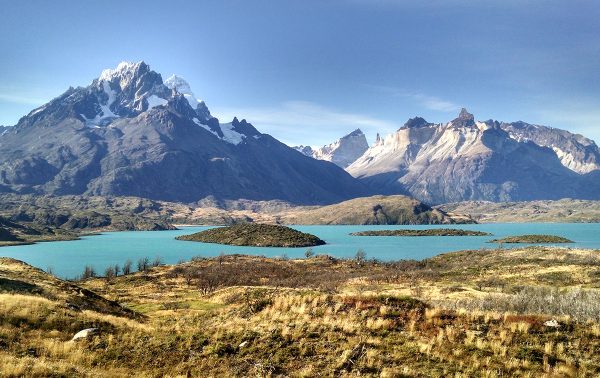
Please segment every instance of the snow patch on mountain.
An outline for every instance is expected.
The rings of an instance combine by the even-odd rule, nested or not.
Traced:
[[[148,109],[150,109],[159,106],[163,106],[169,103],[168,102],[168,101],[155,95],[151,95],[151,96],[147,98],[148,104]]]
[[[32,116],[37,114],[43,111],[46,107],[46,105],[44,105],[40,107],[35,109],[28,114],[28,116]]]
[[[199,126],[203,128],[208,131],[214,135],[218,138],[221,139],[221,138],[216,132],[206,125],[202,123],[197,119],[199,118],[193,118],[193,122]]]
[[[101,81],[103,90],[107,97],[106,103],[102,104],[102,102],[99,103],[100,111],[94,118],[90,119],[86,118],[85,115],[81,114],[85,121],[87,126],[92,127],[105,126],[118,116],[110,109],[111,105],[115,102],[116,98],[116,92],[111,88],[107,81]]]
[[[241,143],[244,139],[246,137],[242,134],[235,131],[233,126],[232,123],[226,123],[224,124],[220,124],[221,131],[222,131],[224,135],[223,140],[229,143],[237,145]]]
[[[193,93],[189,84],[185,79],[177,75],[173,75],[164,81],[165,86],[172,90],[176,90],[178,93],[183,94],[186,99],[192,108],[196,109],[201,101],[196,98]]]
[[[199,118],[194,118],[193,121],[195,123],[199,126],[210,132],[218,138],[228,143],[236,145],[240,144],[246,136],[234,130],[232,123],[219,124],[219,127],[223,135],[223,138],[216,132],[207,125],[200,122]]]

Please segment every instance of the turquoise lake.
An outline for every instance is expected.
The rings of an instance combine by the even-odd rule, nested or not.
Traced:
[[[469,249],[491,248],[496,245],[486,242],[494,238],[526,234],[549,234],[566,237],[576,242],[567,246],[600,249],[600,224],[559,224],[555,223],[537,224],[490,224],[442,226],[292,226],[298,230],[311,233],[324,240],[329,244],[312,248],[316,254],[327,254],[338,257],[353,257],[360,248],[367,252],[367,258],[376,258],[381,260],[422,259],[446,252]],[[286,255],[291,258],[303,257],[307,248],[274,248],[240,247],[175,240],[176,236],[193,233],[211,227],[183,227],[179,230],[169,231],[124,232],[109,232],[99,235],[84,237],[80,240],[74,241],[41,243],[30,245],[0,248],[0,256],[12,257],[26,262],[42,269],[52,268],[55,274],[60,277],[73,278],[81,274],[85,265],[91,265],[101,274],[108,265],[122,264],[129,259],[135,263],[139,258],[160,256],[165,263],[170,264],[183,260],[188,260],[195,256],[215,256],[221,253],[230,254],[234,253],[274,257]],[[349,236],[351,232],[365,230],[396,229],[404,228],[416,229],[437,228],[457,228],[482,231],[493,233],[492,237],[369,237]]]

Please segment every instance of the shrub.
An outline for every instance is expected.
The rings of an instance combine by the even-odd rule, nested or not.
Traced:
[[[111,281],[115,276],[115,271],[113,266],[109,266],[105,269],[104,276],[107,281]]]
[[[149,270],[150,266],[150,259],[147,257],[142,257],[144,258],[140,258],[137,263],[137,267],[138,271],[143,272],[145,272]]]
[[[127,275],[131,273],[132,263],[132,261],[131,260],[127,260],[123,266],[123,275]]]
[[[367,256],[366,252],[362,249],[359,249],[356,253],[355,257],[355,261],[360,265],[364,263],[366,260],[366,256]]]
[[[162,265],[164,265],[164,263],[161,257],[160,256],[156,256],[152,263],[152,267],[158,267]]]
[[[97,274],[96,273],[94,269],[91,265],[87,265],[84,267],[84,271],[81,277],[82,279],[86,279],[96,277]]]

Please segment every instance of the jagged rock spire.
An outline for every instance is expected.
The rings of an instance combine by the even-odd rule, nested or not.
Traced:
[[[462,108],[460,113],[457,118],[452,121],[453,126],[472,126],[476,123],[475,122],[473,114],[469,113],[466,108]]]
[[[429,124],[424,118],[420,117],[413,117],[415,118],[411,118],[404,124],[404,128],[414,128],[421,127],[429,125]]]

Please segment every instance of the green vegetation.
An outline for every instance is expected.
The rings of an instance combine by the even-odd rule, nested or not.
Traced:
[[[5,246],[29,244],[36,242],[71,240],[79,239],[76,233],[70,231],[32,224],[23,224],[11,221],[0,216],[0,247]]]
[[[274,247],[308,247],[326,244],[324,241],[313,235],[301,232],[285,226],[264,224],[239,224],[231,226],[210,229],[189,235],[180,236],[176,238],[180,240],[243,246]]]
[[[465,251],[450,253],[422,261],[402,261],[386,263],[362,259],[342,260],[324,256],[290,260],[233,255],[196,259],[173,266],[159,265],[137,273],[106,278],[89,278],[76,284],[62,281],[16,260],[0,259],[0,363],[3,377],[29,376],[351,376],[386,377],[457,376],[600,376],[600,254],[596,251],[543,247],[521,249]],[[76,332],[93,326],[99,332],[75,342],[70,341]]]
[[[40,196],[28,195],[0,194],[0,215],[7,220],[35,228],[43,227],[64,230],[74,233],[92,230],[165,230],[174,228],[167,220],[166,212],[159,202],[135,197],[120,197],[116,198],[76,196]]]
[[[0,227],[0,242],[13,242],[22,241],[18,237],[13,234],[10,230],[6,228]]]
[[[399,230],[384,230],[364,231],[354,232],[349,235],[356,236],[406,236],[410,237],[425,236],[490,236],[491,234],[485,232],[468,230],[454,229],[428,229],[422,230],[403,229]]]
[[[519,236],[513,236],[500,239],[491,240],[490,243],[510,243],[508,244],[516,243],[535,244],[558,243],[573,243],[573,241],[563,237],[551,235],[523,235]]]

